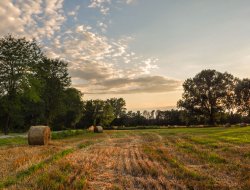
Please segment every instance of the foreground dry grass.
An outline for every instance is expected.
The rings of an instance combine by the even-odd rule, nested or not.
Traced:
[[[250,128],[226,129],[189,129],[171,129],[136,131],[107,131],[103,134],[98,134],[98,136],[79,137],[61,141],[55,141],[47,147],[30,147],[26,146],[12,147],[5,147],[0,149],[0,160],[1,164],[0,173],[2,179],[2,187],[9,189],[46,189],[50,190],[57,189],[112,189],[116,190],[121,189],[176,189],[250,189],[250,144],[249,134]],[[66,149],[71,151],[47,162],[42,161],[50,158]],[[44,163],[39,168],[27,173],[33,165],[41,162]],[[243,138],[242,135],[237,136],[237,130],[246,135]]]

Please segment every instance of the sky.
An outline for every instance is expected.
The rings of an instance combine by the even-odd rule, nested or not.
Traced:
[[[0,0],[0,36],[11,34],[29,39],[35,38],[49,58],[59,58],[68,62],[68,69],[72,79],[72,86],[82,91],[84,95],[83,99],[105,99],[113,97],[123,97],[126,101],[128,110],[139,110],[166,109],[175,107],[182,94],[182,83],[188,78],[193,77],[203,69],[215,69],[221,72],[228,72],[239,78],[250,78],[250,1],[245,0],[109,0]]]

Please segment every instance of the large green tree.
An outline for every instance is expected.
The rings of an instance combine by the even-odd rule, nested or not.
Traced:
[[[51,126],[50,125],[53,119],[63,111],[63,99],[64,91],[70,86],[71,82],[71,80],[68,73],[67,67],[67,63],[63,61],[58,59],[54,59],[44,58],[42,64],[39,65],[38,70],[38,77],[41,82],[41,98],[44,103],[45,111],[45,116],[47,125]]]
[[[35,41],[29,41],[24,38],[14,38],[11,34],[0,39],[0,93],[2,105],[2,111],[5,115],[5,123],[3,127],[4,134],[8,134],[9,129],[12,122],[18,109],[20,109],[20,103],[18,95],[23,93],[26,90],[30,88],[32,79],[34,79],[34,75],[36,74],[36,66],[42,62],[42,54],[41,50]]]
[[[182,98],[178,103],[178,107],[186,109],[189,113],[204,116],[208,119],[209,124],[214,125],[216,121],[216,115],[218,112],[227,110],[229,106],[228,101],[232,95],[233,87],[235,78],[231,74],[225,73],[221,73],[214,70],[203,70],[194,77],[186,80],[183,85],[184,91]]]

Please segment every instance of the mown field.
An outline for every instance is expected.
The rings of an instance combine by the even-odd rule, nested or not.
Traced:
[[[83,131],[78,134],[67,135],[67,133],[63,134],[54,134],[54,139],[49,146],[28,146],[26,140],[21,137],[6,139],[0,139],[0,189],[45,189],[49,190],[58,189],[111,189],[115,190],[124,189],[220,189],[250,189],[250,127],[238,128],[234,127],[232,128],[198,128],[158,129],[122,131],[106,131],[102,134],[95,134]]]

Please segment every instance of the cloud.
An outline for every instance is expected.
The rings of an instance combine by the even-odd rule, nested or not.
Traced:
[[[137,0],[126,0],[126,4],[131,4]]]
[[[80,5],[77,5],[74,10],[68,12],[67,14],[70,16],[77,16],[78,12],[80,8]]]
[[[91,92],[88,91],[88,87],[85,85],[76,85],[74,86],[80,89],[85,93],[88,94],[127,94],[148,93],[154,93],[169,92],[179,90],[182,82],[174,79],[169,79],[165,77],[161,76],[140,76],[142,77],[132,78],[115,78],[92,83],[91,86],[95,86],[98,87],[94,89],[93,88]]]
[[[144,61],[145,65],[142,67],[140,68],[143,70],[144,74],[150,74],[151,70],[154,69],[158,69],[158,67],[155,63],[159,60],[155,58],[156,59],[150,58],[149,58]]]
[[[41,40],[44,38],[52,38],[56,31],[60,31],[62,23],[66,20],[62,9],[63,7],[63,0],[39,0],[35,1],[31,0],[21,1],[23,0],[17,0],[13,3],[15,1],[7,0],[4,1],[0,1],[0,17],[1,21],[0,28],[0,34],[5,35],[8,33],[14,33],[21,36],[25,36],[31,38],[35,38]]]
[[[0,21],[1,19],[0,26],[0,33],[3,34],[9,33],[10,31],[14,31],[21,32],[24,30],[23,25],[23,21],[20,19],[19,18],[21,14],[21,10],[19,8],[15,7],[13,3],[10,1],[0,1]]]
[[[99,21],[98,21],[97,25],[101,30],[104,34],[107,30],[108,26],[108,25],[103,22]]]
[[[158,59],[152,58],[146,58],[137,55],[133,52],[129,50],[129,42],[134,39],[131,37],[123,37],[117,40],[108,39],[108,38],[102,35],[92,32],[92,28],[86,25],[79,25],[69,31],[65,31],[65,35],[55,38],[52,42],[51,48],[47,48],[47,52],[54,52],[50,56],[65,58],[65,60],[69,62],[69,71],[72,77],[74,87],[76,87],[85,93],[92,94],[125,93],[123,94],[132,93],[141,93],[146,92],[150,93],[172,91],[176,90],[180,85],[178,81],[169,79],[159,76],[150,76],[151,70],[159,68],[156,63]]]
[[[109,13],[110,8],[108,7],[111,3],[111,0],[91,0],[91,2],[89,6],[87,7],[92,8],[98,8],[101,13],[101,14],[106,15]]]
[[[86,61],[78,67],[71,67],[70,72],[71,76],[75,79],[80,79],[80,81],[89,81],[89,83],[96,82],[94,81],[106,80],[112,77],[113,73],[115,72],[113,68],[108,66],[107,64],[101,62],[91,61]]]
[[[114,5],[123,4],[127,4],[127,5],[131,4],[137,0],[117,0],[119,1],[115,0],[116,1],[108,0],[91,0],[89,5],[87,6],[90,8],[92,8],[99,9],[100,13],[105,16],[106,15],[108,15],[111,9],[111,7],[117,7],[113,5],[116,4]]]
[[[98,10],[99,12],[102,16],[102,21],[97,21],[97,27],[101,29],[99,30],[103,33],[106,33],[109,26],[112,22],[109,18],[109,17],[111,14],[112,10],[117,9],[117,10],[120,9],[121,5],[129,5],[136,1],[136,0],[99,0],[90,0],[88,7],[89,8]],[[71,12],[68,14],[74,15],[75,12]]]
[[[122,94],[137,93],[149,93],[175,91],[180,85],[178,81],[160,76],[152,76],[151,71],[158,68],[156,58],[145,57],[137,54],[130,50],[129,45],[135,38],[130,36],[125,36],[115,39],[108,38],[104,34],[108,27],[104,20],[98,20],[96,25],[92,25],[75,22],[69,27],[66,26],[67,16],[77,17],[81,7],[78,5],[66,14],[64,13],[63,0],[28,0],[24,1],[20,0],[11,1],[7,0],[4,3],[0,0],[0,18],[2,21],[0,24],[0,34],[4,35],[10,33],[31,38],[36,38],[42,45],[46,55],[52,58],[61,58],[69,63],[68,69],[72,77],[73,86],[77,87],[85,93],[92,94],[101,94],[118,93]],[[106,6],[109,6],[116,1],[106,0],[92,0],[89,8],[96,8],[108,10]],[[133,2],[124,0],[115,2],[129,4]],[[99,27],[103,33],[98,33],[97,27]]]
[[[65,60],[69,62],[69,71],[73,81],[73,85],[84,92],[89,94],[102,93],[138,93],[146,92],[150,93],[171,91],[175,90],[179,84],[178,81],[166,79],[166,78],[158,76],[151,76],[149,75],[152,69],[157,69],[157,64],[156,66],[157,59],[138,56],[133,52],[129,50],[129,42],[134,39],[130,37],[124,37],[118,40],[112,40],[102,35],[93,32],[91,27],[84,25],[79,25],[59,37],[55,38],[52,42],[51,48],[47,48],[47,52],[54,52],[50,56],[65,58]],[[142,75],[149,74],[146,76]]]

